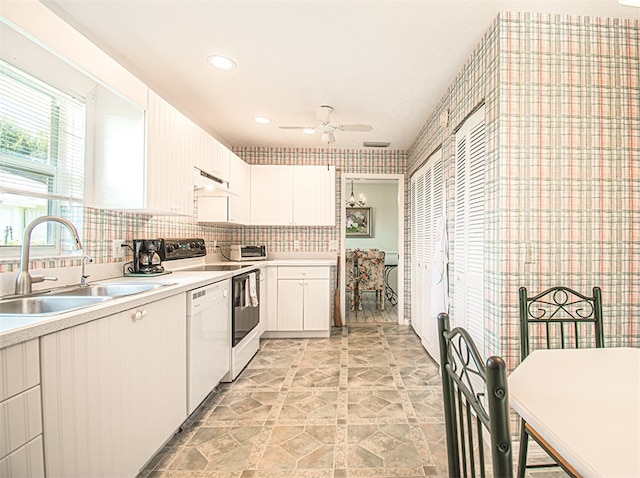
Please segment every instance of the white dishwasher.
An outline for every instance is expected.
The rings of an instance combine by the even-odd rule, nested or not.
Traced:
[[[187,297],[188,358],[187,362],[188,368],[188,410],[189,416],[230,370],[230,354],[231,350],[230,335],[231,312],[230,303],[230,279],[226,279],[207,286],[189,291]]]

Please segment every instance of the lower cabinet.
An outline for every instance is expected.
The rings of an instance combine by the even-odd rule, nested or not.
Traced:
[[[134,477],[187,417],[186,350],[186,296],[181,294],[41,337],[41,361],[45,465],[47,477]]]
[[[330,332],[330,289],[329,276],[330,268],[326,266],[288,266],[278,267],[277,316],[277,331],[315,331]]]
[[[33,478],[44,476],[44,466],[42,440],[41,395],[38,339],[28,341],[0,349],[0,478],[18,477]]]

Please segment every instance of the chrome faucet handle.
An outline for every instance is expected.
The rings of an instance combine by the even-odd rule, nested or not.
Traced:
[[[85,267],[86,263],[90,263],[94,261],[93,260],[89,255],[85,255],[82,259],[82,268],[80,286],[87,286],[88,284],[88,278],[91,276],[87,274],[85,272]]]
[[[59,279],[56,277],[36,276],[32,276],[31,278],[31,282],[33,283],[37,283],[45,281],[56,281]]]

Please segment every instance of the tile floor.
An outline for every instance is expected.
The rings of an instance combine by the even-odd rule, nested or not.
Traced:
[[[397,309],[397,305],[393,305],[385,296],[385,311],[380,310],[376,299],[374,291],[363,291],[362,310],[357,310],[351,311],[349,306],[350,300],[350,292],[346,292],[346,298],[347,306],[345,312],[347,324],[384,323],[395,324],[398,322]]]
[[[437,366],[426,353],[410,327],[384,324],[366,324],[333,329],[331,337],[324,339],[270,339],[261,341],[261,349],[235,382],[223,385],[206,400],[185,425],[184,430],[175,436],[141,473],[139,478],[164,477],[255,478],[306,477],[420,477],[446,475],[446,457],[440,383]]]
[[[208,397],[184,425],[182,432],[174,436],[137,478],[289,478],[404,477],[447,476],[441,388],[437,365],[427,354],[410,327],[387,324],[350,324],[342,328],[334,328],[329,339],[269,339],[261,341],[261,349],[234,383],[222,385]],[[559,468],[528,473],[527,477],[544,478],[567,477]]]

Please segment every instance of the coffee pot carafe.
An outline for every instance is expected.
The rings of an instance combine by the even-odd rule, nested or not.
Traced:
[[[163,239],[133,239],[133,246],[134,257],[133,264],[133,272],[136,274],[157,274],[165,272],[161,262],[164,260],[165,250]]]

